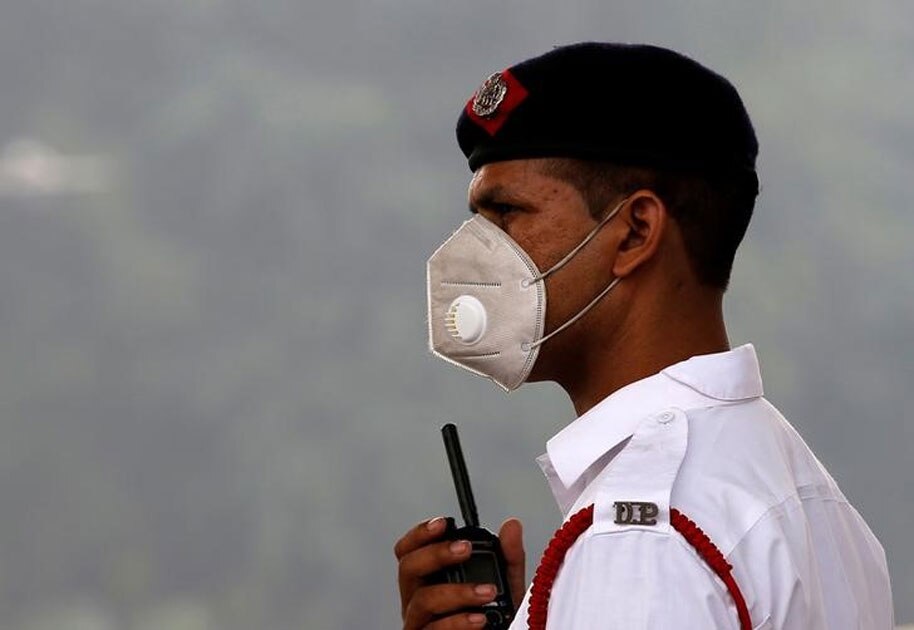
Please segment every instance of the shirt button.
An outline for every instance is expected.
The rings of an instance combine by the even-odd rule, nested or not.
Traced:
[[[673,420],[675,416],[673,412],[668,411],[661,413],[658,418],[658,422],[662,424],[668,424]]]

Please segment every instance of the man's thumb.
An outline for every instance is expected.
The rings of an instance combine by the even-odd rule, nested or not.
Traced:
[[[521,522],[515,518],[510,518],[501,525],[499,532],[500,543],[507,563],[507,579],[515,606],[519,606],[523,598],[526,589],[525,568],[525,554],[523,544],[523,528]]]

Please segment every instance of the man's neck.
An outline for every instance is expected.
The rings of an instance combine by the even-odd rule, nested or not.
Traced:
[[[618,338],[600,340],[588,345],[588,351],[582,354],[577,368],[559,383],[568,394],[579,416],[616,391],[632,383],[657,373],[665,368],[694,356],[729,350],[729,343],[720,305],[715,308],[705,308],[700,312],[686,313],[672,322],[667,314],[663,319],[663,325],[654,325],[653,318],[645,317],[634,318],[637,325],[624,327]]]

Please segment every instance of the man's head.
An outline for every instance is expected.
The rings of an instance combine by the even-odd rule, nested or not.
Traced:
[[[595,343],[615,352],[634,325],[666,327],[696,308],[720,308],[720,298],[727,285],[736,249],[745,232],[759,188],[754,166],[758,147],[752,125],[735,89],[723,78],[684,56],[657,47],[610,44],[580,44],[557,49],[491,76],[467,104],[457,125],[458,141],[474,173],[469,192],[470,206],[507,232],[543,271],[556,263],[596,227],[603,216],[623,200],[619,213],[565,267],[547,279],[546,333],[578,313],[615,278],[623,278],[617,289],[577,324],[544,344],[530,380],[555,378],[576,358],[583,362]]]

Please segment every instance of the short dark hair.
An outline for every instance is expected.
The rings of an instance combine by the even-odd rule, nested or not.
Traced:
[[[612,163],[566,158],[551,158],[545,164],[543,173],[569,183],[580,192],[595,217],[603,216],[615,199],[626,196],[640,189],[650,189],[663,201],[670,214],[680,227],[692,269],[700,283],[723,290],[727,289],[736,252],[751,219],[758,190],[757,179],[733,174],[722,176],[673,172],[654,168],[625,166]]]

